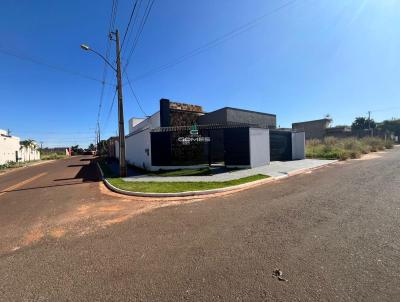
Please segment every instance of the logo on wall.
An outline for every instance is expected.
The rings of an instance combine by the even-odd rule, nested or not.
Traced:
[[[190,136],[184,137],[180,137],[178,138],[178,142],[182,143],[184,145],[189,145],[192,143],[208,143],[212,140],[211,139],[210,137],[206,137],[199,135],[197,124],[193,124],[190,131]]]
[[[196,136],[198,135],[198,131],[197,124],[193,124],[191,130],[190,129],[190,134]]]

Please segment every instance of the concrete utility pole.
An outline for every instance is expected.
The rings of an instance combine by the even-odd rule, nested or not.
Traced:
[[[368,111],[368,124],[369,136],[371,136],[371,111]]]
[[[118,113],[119,145],[119,149],[120,177],[127,177],[127,170],[125,156],[125,145],[124,122],[123,102],[122,87],[122,77],[120,59],[120,50],[119,33],[117,29],[114,34],[116,38],[116,48],[117,70],[117,78],[118,100]]]
[[[118,117],[119,155],[120,177],[125,177],[127,174],[127,170],[125,156],[125,144],[124,121],[123,103],[122,86],[122,76],[120,58],[120,46],[119,33],[117,29],[115,32],[110,32],[110,39],[112,40],[113,35],[115,36],[116,48],[116,58],[117,68],[115,69],[113,65],[100,53],[92,49],[88,46],[84,44],[81,44],[81,48],[86,51],[90,51],[93,52],[99,56],[116,72],[117,78],[118,102]],[[100,127],[98,127],[98,131],[96,134],[96,138],[99,143],[100,141]]]

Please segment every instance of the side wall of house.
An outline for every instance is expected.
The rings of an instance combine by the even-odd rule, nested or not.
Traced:
[[[309,121],[305,122],[293,123],[292,125],[292,129],[294,130],[301,131],[305,132],[305,138],[308,139],[323,139],[325,136],[326,130],[329,125],[330,120],[326,119],[320,119],[322,120]]]
[[[249,129],[250,143],[250,164],[251,168],[267,165],[270,163],[270,148],[269,129],[251,128]]]
[[[292,160],[298,160],[305,159],[305,132],[293,132],[292,135]]]
[[[151,154],[150,133],[150,129],[145,129],[133,135],[127,137],[125,142],[126,144],[126,158],[127,162],[137,167],[145,169],[149,169],[151,165]]]
[[[15,162],[16,160],[16,152],[19,152],[20,145],[20,141],[19,138],[15,137],[6,136],[0,135],[0,165],[6,164],[8,162]]]

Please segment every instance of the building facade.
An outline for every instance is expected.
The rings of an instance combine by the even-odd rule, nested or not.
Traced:
[[[34,142],[32,146],[24,146],[20,144],[20,139],[21,138],[9,135],[7,131],[0,129],[0,165],[6,164],[10,162],[31,161],[40,159],[40,153],[37,149],[37,146]]]
[[[256,167],[269,164],[271,160],[286,160],[303,159],[305,155],[304,150],[305,139],[304,132],[276,129],[276,115],[228,107],[208,113],[204,112],[202,107],[197,105],[174,102],[166,99],[160,99],[160,110],[146,119],[130,119],[129,124],[130,133],[126,137],[126,159],[132,165],[149,170],[188,168],[210,165],[222,165],[228,167],[241,167],[245,168]],[[118,143],[114,154],[118,156]]]

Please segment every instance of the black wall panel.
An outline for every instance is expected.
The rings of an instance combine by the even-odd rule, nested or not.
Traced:
[[[275,131],[271,131],[270,129],[270,160],[273,161],[281,161],[292,160],[292,143],[291,132]]]
[[[250,165],[250,151],[249,128],[228,128],[224,130],[224,134],[225,156],[225,165],[232,165],[234,166],[239,165],[243,165],[247,166]]]

